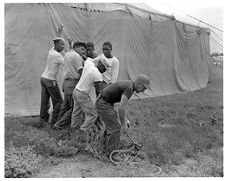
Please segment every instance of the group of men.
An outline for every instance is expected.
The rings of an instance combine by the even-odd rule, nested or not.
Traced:
[[[54,46],[48,53],[46,69],[44,71],[41,77],[41,97],[40,120],[41,123],[45,123],[49,122],[49,115],[48,111],[50,106],[49,101],[51,97],[53,106],[52,117],[50,121],[51,125],[54,129],[61,129],[65,124],[69,124],[70,128],[77,131],[79,129],[85,132],[91,128],[98,121],[101,128],[106,131],[107,137],[106,153],[108,155],[114,150],[118,148],[120,139],[121,132],[127,132],[127,122],[125,118],[125,111],[128,101],[134,92],[143,92],[148,88],[150,88],[150,81],[148,77],[142,74],[137,77],[136,80],[125,80],[117,81],[119,69],[119,60],[111,54],[112,46],[111,42],[104,42],[102,46],[103,54],[97,56],[94,52],[94,44],[91,42],[87,43],[81,42],[75,42],[71,48],[71,42],[69,42],[71,49],[64,54],[65,42],[60,36],[53,39]],[[62,90],[64,94],[64,99],[62,98],[59,87],[57,83],[57,75],[61,64],[64,68],[65,72]],[[95,88],[96,96],[97,97],[95,103],[91,99],[90,93],[93,88]],[[59,25],[58,31],[60,35],[64,27],[60,26]],[[120,104],[116,112],[114,105],[116,103],[120,103]]]

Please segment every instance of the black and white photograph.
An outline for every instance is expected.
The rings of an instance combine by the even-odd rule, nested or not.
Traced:
[[[223,78],[224,55],[223,44],[223,0],[188,0],[150,0],[133,2],[97,1],[54,1],[6,2],[1,3],[3,10],[3,53],[2,98],[2,137],[3,178],[61,178],[140,179],[144,180],[167,179],[206,179],[223,180],[224,174]]]

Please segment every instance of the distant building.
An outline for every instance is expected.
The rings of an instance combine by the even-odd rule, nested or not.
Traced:
[[[219,55],[211,57],[213,58],[213,64],[216,65],[223,65],[223,55]]]

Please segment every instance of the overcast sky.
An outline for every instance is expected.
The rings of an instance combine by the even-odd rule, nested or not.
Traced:
[[[143,5],[139,4],[140,7],[147,8],[144,4],[165,14],[172,15],[174,15],[178,20],[183,21],[194,24],[194,25],[198,25],[211,28],[212,31],[210,39],[211,48],[211,52],[222,52],[223,40],[222,42],[223,37],[223,33],[211,27],[201,23],[199,25],[199,21],[193,19],[187,16],[190,15],[215,27],[221,30],[223,30],[223,7],[224,5],[223,0],[168,0],[139,0],[141,1],[136,1],[136,3],[144,3]],[[218,43],[214,42],[217,41]]]

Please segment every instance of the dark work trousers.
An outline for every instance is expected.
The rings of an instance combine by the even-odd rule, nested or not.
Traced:
[[[121,125],[118,120],[117,114],[114,108],[114,105],[110,104],[107,102],[102,98],[101,99],[101,95],[99,95],[96,101],[96,102],[95,106],[98,114],[101,118],[105,124],[107,132],[107,139],[106,152],[108,156],[112,151],[118,149],[120,140],[121,130]]]
[[[40,118],[46,122],[48,122],[49,116],[49,115],[48,111],[50,107],[50,102],[49,104],[50,99],[50,97],[53,105],[53,110],[52,115],[51,124],[53,124],[57,121],[60,110],[61,105],[63,101],[57,82],[54,80],[52,80],[41,77],[40,84],[41,82],[41,103],[40,114]]]
[[[71,121],[71,116],[73,109],[74,102],[73,99],[72,94],[74,89],[78,82],[78,80],[72,79],[68,79],[64,80],[63,84],[64,100],[62,105],[61,108],[58,118],[57,122],[55,123],[54,127],[61,128],[61,127],[66,125],[70,125]]]

